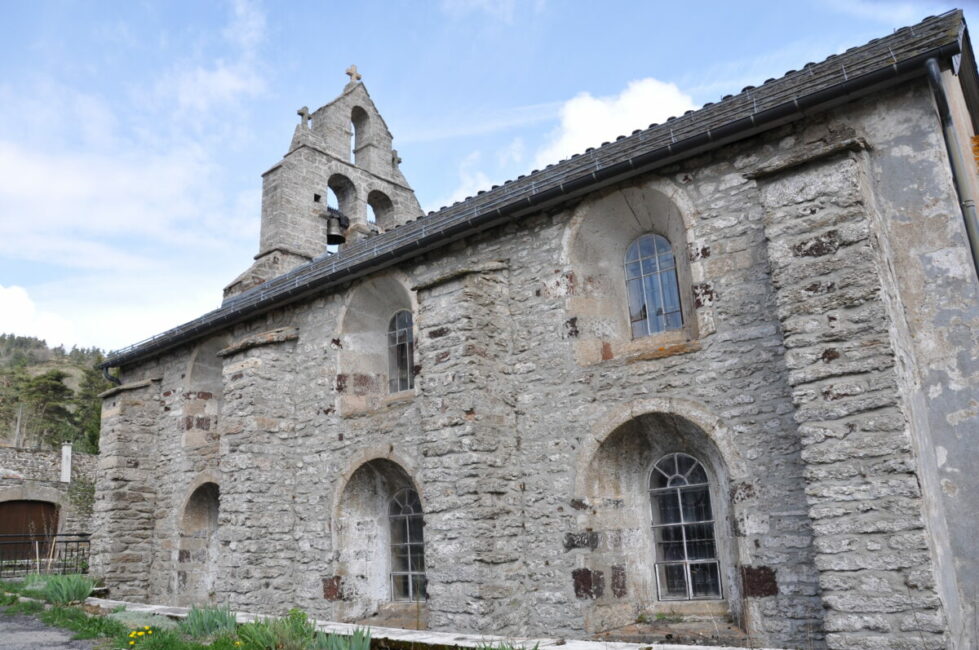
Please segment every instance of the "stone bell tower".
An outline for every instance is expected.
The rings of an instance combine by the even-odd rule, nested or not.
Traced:
[[[306,106],[297,111],[300,118],[287,152],[281,161],[264,173],[259,251],[252,266],[228,285],[223,292],[226,300],[327,252],[328,197],[332,192],[338,210],[350,222],[344,234],[348,243],[384,231],[421,215],[422,211],[413,191],[399,169],[400,158],[392,147],[392,136],[367,91],[354,65],[346,71],[350,79],[340,96],[311,113]]]

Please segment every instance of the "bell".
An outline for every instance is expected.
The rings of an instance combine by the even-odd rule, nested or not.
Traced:
[[[327,219],[327,245],[337,245],[345,243],[346,239],[344,232],[345,230],[342,225],[340,216],[334,214],[330,214]]]

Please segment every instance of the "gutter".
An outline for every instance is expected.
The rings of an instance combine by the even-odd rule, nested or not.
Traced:
[[[926,60],[925,64],[928,80],[934,94],[942,127],[954,182],[959,200],[974,268],[979,278],[979,233],[977,233],[977,221],[976,198],[972,191],[972,185],[966,181],[965,174],[969,173],[969,166],[964,158],[942,81],[940,67],[936,58],[932,57]]]
[[[288,304],[414,257],[452,242],[529,214],[563,203],[600,188],[751,136],[860,97],[868,93],[925,74],[924,64],[929,60],[951,57],[961,51],[960,39],[869,73],[730,122],[669,144],[602,167],[601,158],[609,152],[603,147],[530,175],[521,184],[530,188],[530,192],[513,191],[511,184],[506,184],[376,237],[358,242],[339,254],[312,261],[228,301],[221,307],[195,320],[112,354],[101,367],[117,367],[160,353]],[[547,182],[554,168],[566,165],[581,166],[590,159],[592,170],[564,182]],[[636,142],[643,142],[644,132],[634,136]]]

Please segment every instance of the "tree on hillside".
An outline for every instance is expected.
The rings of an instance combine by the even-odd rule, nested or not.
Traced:
[[[109,389],[113,385],[103,377],[97,365],[87,367],[74,400],[74,415],[77,431],[77,440],[80,450],[91,453],[98,453],[101,418],[101,410],[102,400],[98,397],[99,393]],[[102,362],[100,354],[96,363]]]
[[[58,370],[51,370],[35,377],[28,378],[21,389],[20,396],[25,409],[21,421],[23,440],[33,439],[53,447],[63,442],[74,442],[77,433],[71,408],[74,398],[74,392],[63,382],[68,373]]]

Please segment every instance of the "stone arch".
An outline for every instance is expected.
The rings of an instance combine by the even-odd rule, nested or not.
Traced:
[[[626,598],[649,615],[665,612],[719,616],[730,614],[738,621],[741,616],[740,584],[737,569],[737,541],[732,523],[731,485],[746,476],[746,465],[734,445],[730,430],[703,405],[691,400],[672,398],[654,398],[627,404],[613,411],[594,426],[592,432],[583,442],[577,458],[574,500],[584,505],[578,524],[598,536],[619,540],[615,543],[596,544],[599,548],[586,556],[589,571],[601,571],[606,575],[617,576],[618,598]],[[673,452],[694,456],[705,468],[710,478],[710,499],[714,515],[714,532],[723,591],[722,598],[714,600],[659,600],[656,587],[655,563],[656,551],[652,534],[648,479],[654,463]]]
[[[185,390],[182,396],[181,419],[180,425],[183,446],[194,448],[216,443],[218,438],[218,424],[223,408],[223,362],[217,353],[229,344],[230,338],[227,334],[207,339],[195,347],[189,358],[186,373]]]
[[[341,415],[376,407],[388,396],[388,350],[387,331],[391,317],[400,310],[409,310],[413,315],[417,313],[416,296],[407,288],[408,284],[399,273],[387,273],[366,279],[349,292],[338,319],[339,327],[338,337],[341,345],[338,355],[338,375],[336,387]]]
[[[370,140],[370,118],[366,110],[358,105],[354,105],[351,110],[351,115],[350,119],[351,125],[351,161],[358,165],[363,165],[362,154],[361,153]]]
[[[580,204],[575,210],[564,232],[562,242],[562,259],[573,278],[574,292],[568,292],[567,308],[570,316],[575,318],[579,334],[575,344],[579,362],[593,362],[643,349],[650,344],[661,346],[697,339],[700,330],[693,283],[701,280],[701,269],[690,264],[689,253],[696,210],[686,193],[665,179],[652,179],[641,184],[612,188]],[[633,339],[629,321],[625,268],[625,256],[628,246],[644,234],[657,234],[669,240],[675,260],[683,323],[682,328]]]
[[[376,614],[383,605],[392,601],[391,573],[392,569],[391,534],[389,511],[391,500],[404,489],[415,490],[422,504],[423,513],[426,509],[424,495],[407,468],[399,462],[400,457],[389,450],[381,456],[376,456],[352,466],[339,483],[333,513],[332,529],[337,561],[336,575],[343,598],[338,613],[342,619],[357,619]]]
[[[392,222],[394,214],[394,207],[390,198],[384,193],[376,189],[370,191],[367,196],[367,202],[370,209],[369,214],[373,213],[373,219],[369,216],[367,221],[372,221],[382,228],[388,227]]]
[[[210,480],[203,480],[191,491],[181,511],[178,529],[177,567],[176,578],[177,604],[190,605],[213,601],[217,568],[217,536],[220,508],[220,490],[218,484]]]
[[[357,190],[355,185],[346,175],[339,173],[334,173],[328,179],[327,184],[329,193],[331,191],[336,203],[335,207],[341,212],[353,220],[357,214]],[[328,198],[328,206],[334,202]]]

